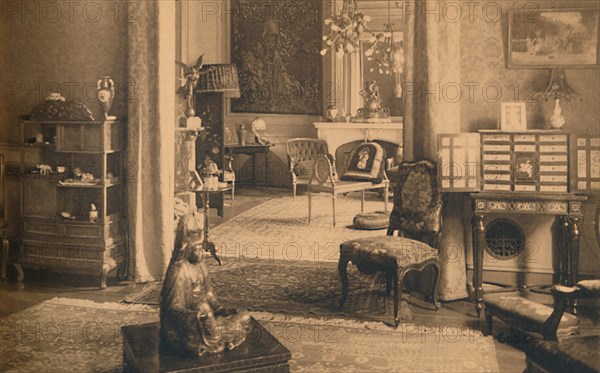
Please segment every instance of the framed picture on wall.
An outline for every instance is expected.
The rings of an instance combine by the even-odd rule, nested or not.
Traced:
[[[501,102],[500,121],[500,131],[523,131],[527,130],[526,115],[526,104],[523,102]]]
[[[566,67],[593,67],[599,64],[598,54],[599,50],[598,36],[600,13],[600,9],[532,9],[509,10],[508,43],[508,67],[536,67],[543,68]]]
[[[239,144],[238,136],[237,134],[236,127],[234,124],[230,124],[226,123],[225,125],[224,123],[224,145],[235,145]]]

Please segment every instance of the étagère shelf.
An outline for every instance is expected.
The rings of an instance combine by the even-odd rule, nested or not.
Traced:
[[[97,275],[100,280],[100,288],[105,288],[107,273],[125,262],[126,240],[124,214],[124,120],[95,120],[87,108],[80,103],[48,100],[34,109],[31,115],[21,117],[21,136],[24,152],[22,171],[22,242],[19,261],[24,268],[46,269],[60,273]]]

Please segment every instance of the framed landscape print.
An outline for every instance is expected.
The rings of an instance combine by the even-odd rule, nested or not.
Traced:
[[[319,52],[322,46],[322,36],[321,1],[309,0],[232,0],[231,45],[231,62],[237,65],[239,77],[241,94],[240,99],[232,100],[231,111],[235,113],[260,113],[314,115],[321,115],[323,111],[322,58]]]
[[[598,65],[598,57],[599,47],[598,40],[600,9],[532,9],[530,10],[510,10],[509,14],[508,37],[508,67],[548,68],[559,67],[593,67]]]

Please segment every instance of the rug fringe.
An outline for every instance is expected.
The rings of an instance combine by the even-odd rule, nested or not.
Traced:
[[[151,312],[158,312],[158,309],[144,304],[134,304],[111,302],[97,302],[85,299],[55,297],[44,302],[52,304],[82,307],[97,309],[130,311]]]

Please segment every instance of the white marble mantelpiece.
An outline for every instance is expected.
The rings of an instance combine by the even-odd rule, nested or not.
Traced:
[[[377,123],[339,122],[316,122],[314,125],[318,132],[318,138],[327,142],[329,152],[333,155],[338,147],[350,142],[359,140],[363,141],[382,140],[402,146],[403,142],[403,122]]]

